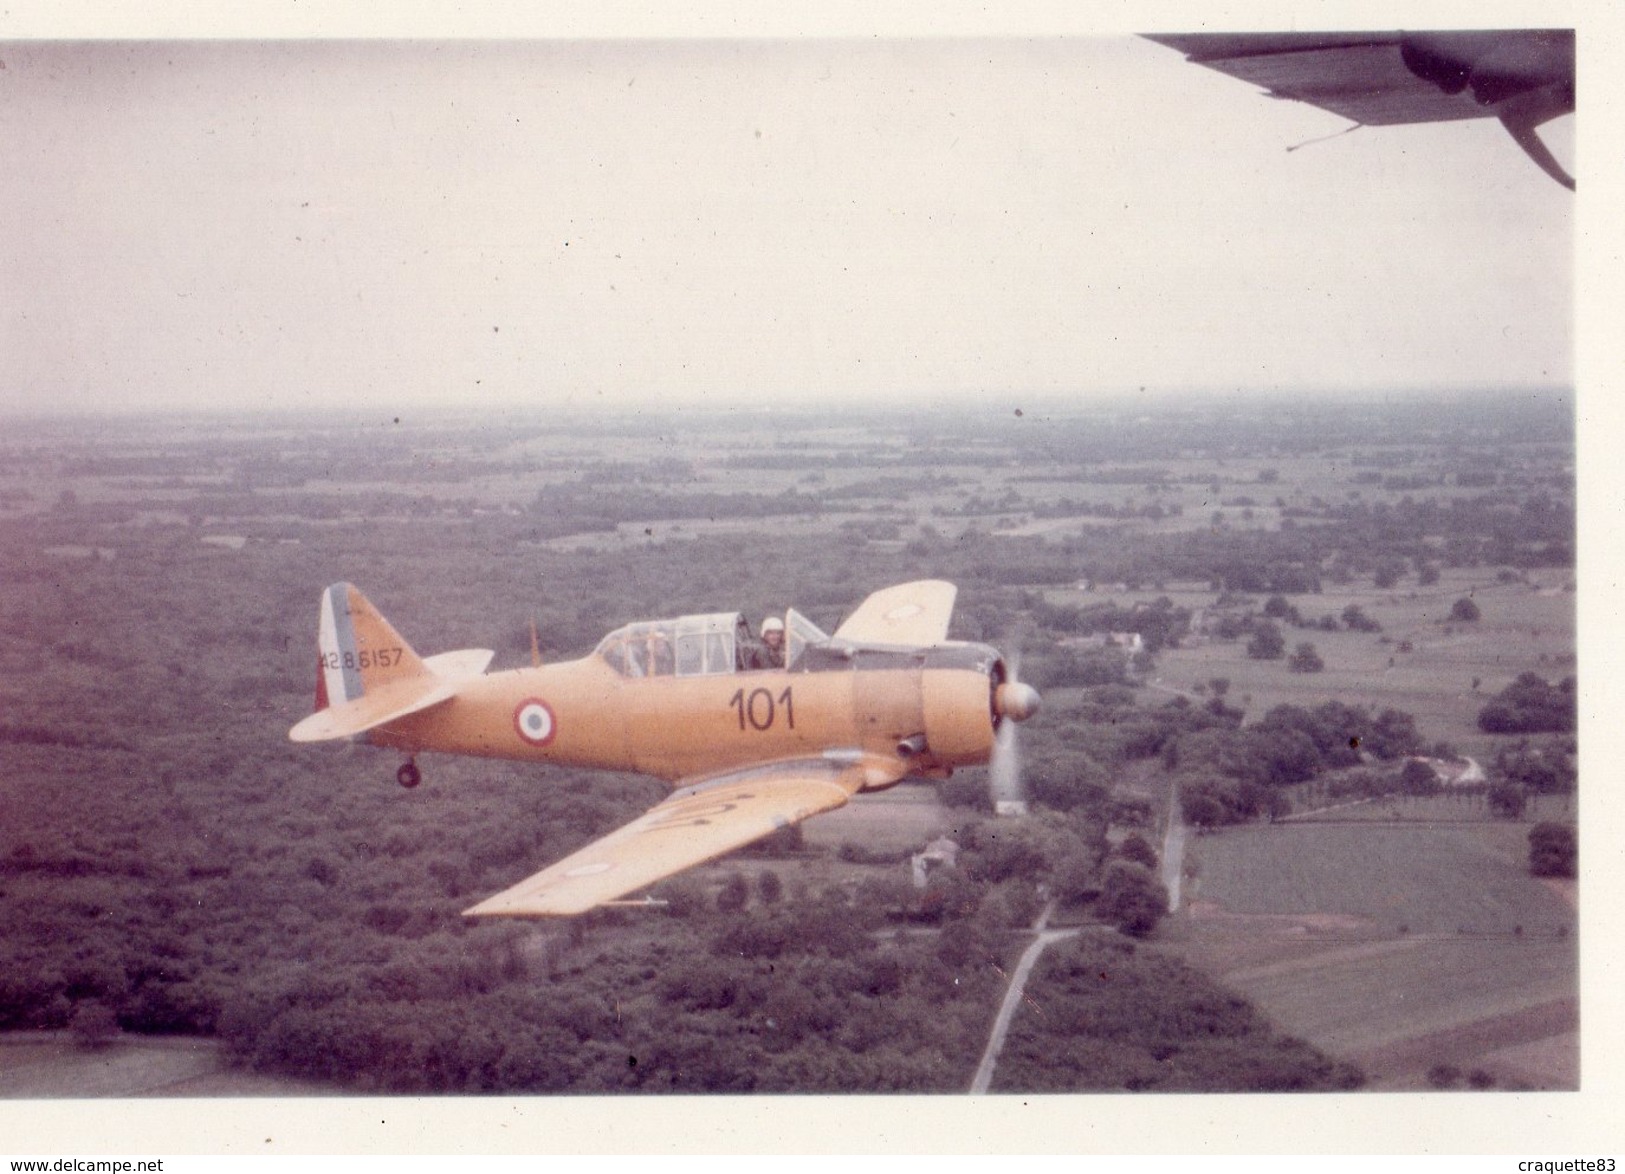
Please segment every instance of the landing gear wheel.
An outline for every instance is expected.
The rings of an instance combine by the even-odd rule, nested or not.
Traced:
[[[396,774],[397,782],[404,788],[410,789],[418,786],[421,781],[421,772],[413,760],[408,760],[399,767]]]

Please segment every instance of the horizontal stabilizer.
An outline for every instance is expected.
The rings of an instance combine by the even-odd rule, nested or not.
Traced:
[[[289,737],[294,742],[309,742],[350,737],[440,704],[450,699],[465,682],[481,675],[495,654],[490,650],[463,650],[427,658],[423,663],[426,671],[419,676],[388,682],[354,700],[332,705],[305,718],[290,730]]]

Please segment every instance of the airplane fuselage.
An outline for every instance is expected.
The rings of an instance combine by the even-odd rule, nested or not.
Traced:
[[[994,722],[989,697],[998,654],[984,645],[960,644],[925,650],[858,649],[816,658],[796,671],[764,670],[689,676],[624,677],[599,657],[488,674],[467,684],[449,702],[370,731],[371,742],[413,753],[435,751],[641,773],[670,781],[723,771],[747,764],[820,755],[834,748],[895,759],[901,751],[919,774],[942,774],[956,766],[986,762],[992,750]]]

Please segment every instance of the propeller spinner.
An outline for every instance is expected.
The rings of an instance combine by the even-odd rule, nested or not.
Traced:
[[[1019,722],[1024,722],[1036,714],[1042,705],[1038,691],[1024,682],[1009,680],[997,686],[994,696],[994,712],[1000,716]]]

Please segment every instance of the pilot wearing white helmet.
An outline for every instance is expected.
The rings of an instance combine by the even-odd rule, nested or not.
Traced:
[[[761,636],[763,644],[761,668],[783,668],[785,661],[785,626],[783,620],[775,616],[770,616],[763,621],[761,628]]]

